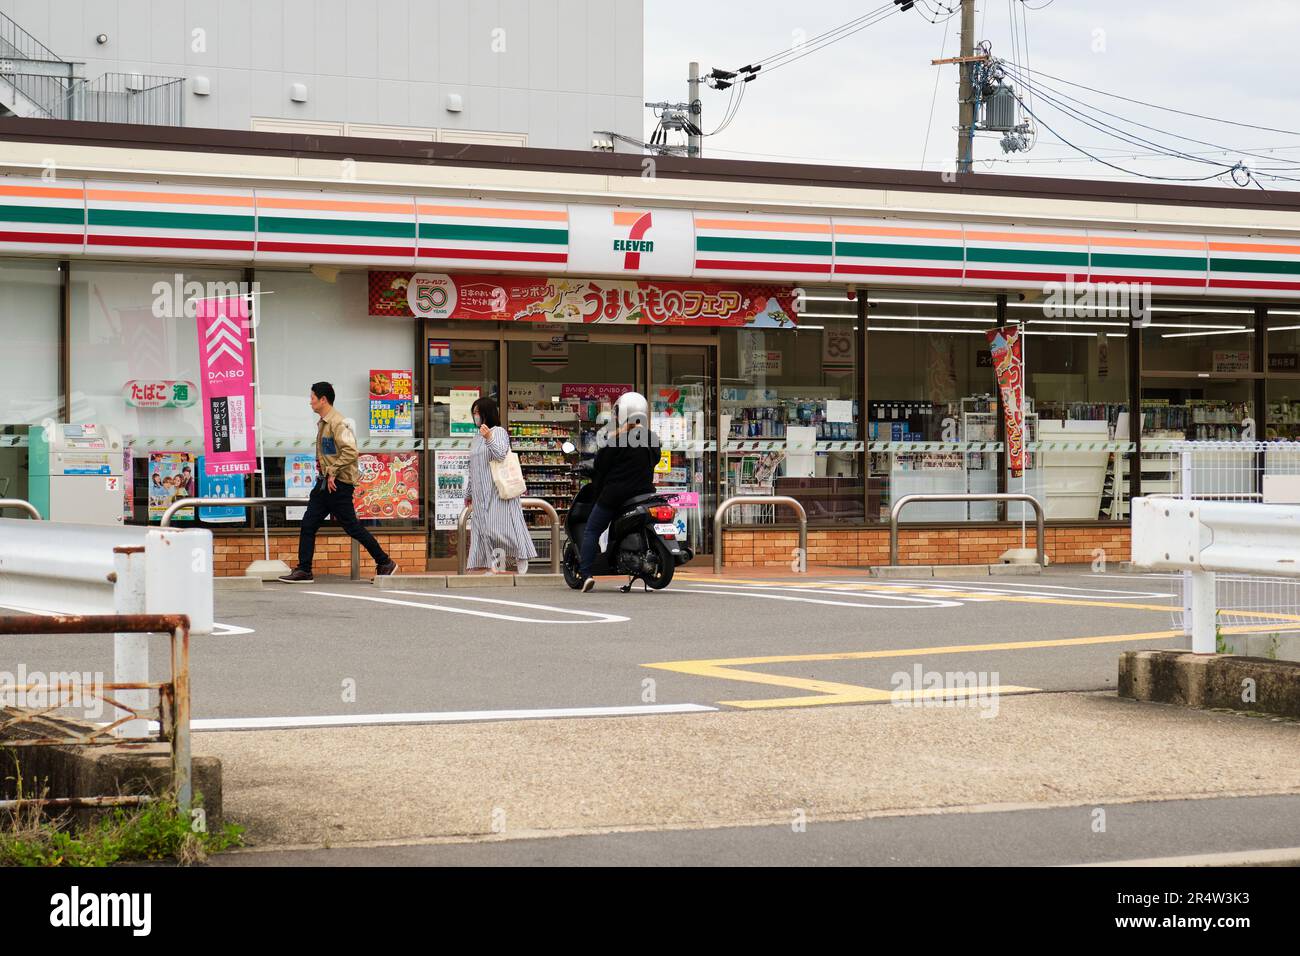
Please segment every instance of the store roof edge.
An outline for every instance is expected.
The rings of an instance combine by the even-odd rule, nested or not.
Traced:
[[[620,177],[642,177],[644,155],[520,147],[418,142],[368,138],[18,118],[0,119],[0,141],[135,149],[184,150],[364,162],[449,166]],[[669,157],[654,157],[656,178],[725,182],[750,182],[831,188],[845,188],[983,196],[1289,211],[1300,211],[1300,192],[1273,192],[1235,188],[988,174],[959,174],[950,182],[935,172],[865,167]]]

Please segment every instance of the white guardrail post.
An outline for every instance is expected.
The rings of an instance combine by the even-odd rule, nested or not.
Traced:
[[[114,547],[113,551],[115,579],[113,583],[114,611],[122,615],[137,615],[146,613],[145,584],[145,549],[142,545]],[[115,633],[114,638],[114,683],[145,683],[149,681],[149,635],[145,633]],[[148,707],[148,691],[143,689],[117,691],[115,696],[132,711],[139,713]],[[149,736],[147,719],[137,718],[125,722],[114,731],[118,737],[137,738]],[[128,716],[128,710],[116,708],[115,721]]]

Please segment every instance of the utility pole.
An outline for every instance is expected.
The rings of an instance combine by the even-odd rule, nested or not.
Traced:
[[[973,151],[973,131],[975,123],[973,86],[971,80],[972,65],[969,58],[974,56],[975,0],[961,0],[961,41],[959,54],[962,59],[959,63],[960,75],[959,98],[959,117],[957,155],[957,173],[970,173],[972,169]]]
[[[702,106],[700,99],[700,88],[699,63],[693,60],[689,65],[688,94],[688,109],[690,121],[698,131],[688,134],[688,145],[687,154],[688,158],[699,158],[702,154],[702,136],[701,132]]]

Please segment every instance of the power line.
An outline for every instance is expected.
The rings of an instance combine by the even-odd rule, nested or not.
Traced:
[[[1143,101],[1083,85],[1039,70],[1038,74],[1074,87],[1139,105],[1208,121],[1294,136],[1300,136],[1300,132],[1235,121],[1177,109]],[[1011,61],[1002,61],[1013,66],[1023,68],[1021,64]]]

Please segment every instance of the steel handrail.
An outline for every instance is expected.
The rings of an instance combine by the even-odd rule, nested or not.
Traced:
[[[38,509],[28,501],[21,499],[16,499],[2,498],[0,501],[0,511],[9,508],[17,509],[26,511],[33,520],[42,520],[42,517]]]
[[[721,573],[724,561],[724,539],[722,521],[727,511],[737,505],[784,505],[792,508],[796,513],[799,523],[799,540],[800,570],[805,574],[807,570],[807,518],[805,509],[797,499],[787,496],[774,496],[737,496],[724,500],[715,511],[713,522],[715,539],[714,558],[714,573]]]
[[[286,507],[306,505],[308,499],[280,497],[251,497],[231,498],[209,497],[180,498],[167,507],[162,516],[160,527],[169,527],[174,514],[181,509],[198,506],[203,507],[237,506],[254,507],[270,505],[282,505]]]
[[[1034,508],[1036,516],[1037,552],[1037,563],[1041,566],[1046,566],[1044,545],[1045,539],[1045,517],[1042,504],[1031,495],[1020,493],[955,493],[951,494],[913,494],[905,495],[893,504],[890,511],[890,566],[898,566],[898,528],[900,514],[904,507],[915,502],[972,502],[981,501],[1030,503]]]
[[[550,503],[541,498],[520,498],[521,507],[544,511],[550,518],[550,573],[556,574],[560,573],[560,525],[558,513]],[[472,511],[472,504],[467,504],[458,517],[457,528],[458,574],[463,575],[467,572],[467,524]]]

